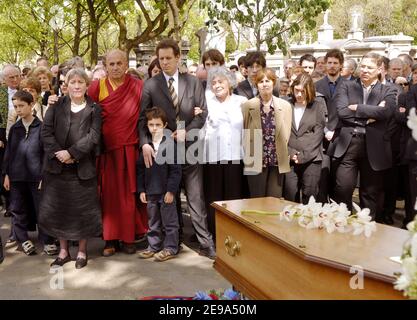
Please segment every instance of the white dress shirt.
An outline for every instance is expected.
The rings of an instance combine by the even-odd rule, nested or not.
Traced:
[[[173,78],[174,80],[173,85],[176,93],[178,97],[178,90],[179,84],[178,80],[179,76],[178,70],[177,70],[174,75],[170,76],[163,72],[163,74],[166,80],[168,88],[169,88],[169,82],[170,78]]]
[[[243,129],[243,117],[241,109],[241,104],[247,100],[245,97],[233,94],[225,101],[221,102],[214,96],[209,100],[207,101],[208,115],[205,126],[204,149],[204,159],[208,162],[229,161],[243,159],[242,137]]]
[[[13,95],[17,92],[17,89],[11,89],[9,86],[8,88],[8,110],[14,110],[14,106],[12,100]]]
[[[303,116],[306,106],[301,104],[295,103],[294,108],[294,119],[296,127],[297,132],[298,131],[300,122]]]

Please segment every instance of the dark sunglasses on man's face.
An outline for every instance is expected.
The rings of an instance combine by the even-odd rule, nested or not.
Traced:
[[[399,85],[403,87],[406,87],[410,84],[407,82],[405,83],[399,83]]]

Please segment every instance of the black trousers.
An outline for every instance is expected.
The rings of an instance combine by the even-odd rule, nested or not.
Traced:
[[[360,203],[360,208],[369,208],[372,216],[378,221],[382,221],[382,206],[384,194],[383,185],[384,175],[384,171],[376,171],[371,168],[367,155],[365,136],[361,135],[353,136],[350,144],[345,154],[340,158],[334,161],[335,178],[336,177],[334,194],[334,200],[339,203],[345,203],[350,210],[352,210],[352,195],[357,183],[357,178],[359,172],[360,174],[360,185],[359,189]]]
[[[285,179],[284,196],[286,200],[307,204],[311,195],[316,199],[319,191],[319,185],[322,167],[321,161],[316,162],[311,162],[303,164],[293,164],[291,167],[291,171],[285,174]]]
[[[212,234],[209,232],[207,224],[207,214],[204,196],[203,177],[203,168],[201,164],[186,164],[182,166],[182,177],[184,184],[188,209],[190,214],[192,225],[194,229],[201,248],[213,247],[214,245]]]
[[[12,224],[13,234],[18,242],[22,243],[29,240],[28,233],[30,231],[30,223],[36,220],[37,221],[40,197],[40,191],[38,190],[39,182],[11,182],[10,187],[10,211],[12,214]],[[42,244],[48,244],[52,243],[53,239],[44,233],[42,230],[38,229],[38,237]],[[32,204],[36,216],[32,217],[33,211],[30,209]],[[32,203],[27,200],[31,199]]]
[[[233,162],[222,163],[216,162],[218,163],[209,163],[204,165],[204,184],[205,200],[207,211],[208,228],[215,239],[215,210],[210,204],[215,201],[233,200],[242,198],[243,188],[243,163],[231,163]]]
[[[409,177],[410,199],[410,209],[408,212],[406,209],[406,216],[404,221],[404,225],[405,224],[409,222],[412,221],[417,213],[416,205],[417,199],[417,161],[410,161],[408,166],[409,172]]]
[[[384,176],[384,195],[383,216],[391,216],[395,213],[396,207],[396,202],[399,195],[400,195],[404,198],[405,204],[406,217],[412,215],[412,207],[410,194],[409,171],[408,165],[397,165],[385,171]]]

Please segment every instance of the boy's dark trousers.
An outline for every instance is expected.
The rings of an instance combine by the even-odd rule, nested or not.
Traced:
[[[38,190],[39,182],[10,182],[10,211],[12,214],[12,220],[13,232],[18,242],[22,243],[29,240],[28,233],[28,227],[30,220],[30,211],[26,209],[30,206],[28,199],[32,199],[34,209],[37,219],[40,197],[40,191]],[[54,241],[52,238],[44,233],[40,230],[38,230],[38,239],[44,244],[50,244]]]
[[[163,249],[167,249],[174,254],[178,253],[179,230],[179,226],[175,194],[174,197],[174,201],[170,204],[166,204],[164,201],[164,195],[147,195],[147,209],[149,230],[147,234],[147,237],[149,245],[149,250],[157,252]]]

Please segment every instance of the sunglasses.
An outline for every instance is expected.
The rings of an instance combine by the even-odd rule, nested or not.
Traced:
[[[409,83],[401,83],[397,84],[401,86],[404,87],[405,87],[409,85]]]

